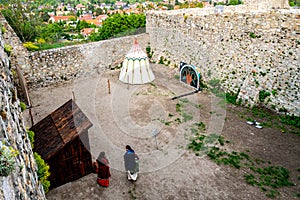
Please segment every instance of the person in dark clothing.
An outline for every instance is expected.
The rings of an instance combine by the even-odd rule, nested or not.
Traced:
[[[105,152],[101,152],[98,157],[96,161],[95,163],[94,161],[94,167],[95,171],[98,175],[97,182],[100,186],[107,187],[109,186],[109,177],[111,176],[109,166],[109,162],[105,155]]]
[[[136,180],[137,176],[137,172],[139,171],[138,166],[139,157],[137,155],[133,149],[128,145],[126,145],[126,153],[124,155],[124,159],[125,169],[127,173],[128,171],[128,179],[131,180]]]

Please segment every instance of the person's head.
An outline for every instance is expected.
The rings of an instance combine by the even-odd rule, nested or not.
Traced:
[[[126,150],[134,150],[128,145],[126,145]]]
[[[99,155],[97,160],[99,160],[100,161],[104,156],[105,158],[105,152],[101,152]]]

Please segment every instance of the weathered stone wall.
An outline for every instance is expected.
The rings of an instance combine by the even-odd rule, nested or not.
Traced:
[[[245,0],[243,1],[245,5],[249,5],[251,6],[256,5],[260,7],[261,8],[289,8],[289,4],[288,0],[262,0],[264,1],[260,0]]]
[[[9,43],[2,37],[2,33],[0,29],[0,138],[1,142],[11,147],[19,153],[16,157],[15,161],[16,163],[16,168],[9,176],[0,176],[0,199],[10,200],[14,199],[18,200],[22,199],[26,200],[39,199],[46,199],[43,189],[38,180],[37,173],[37,169],[29,139],[28,138],[20,107],[20,102],[16,95],[17,94],[16,89],[12,82],[12,75],[11,70],[12,64],[4,50],[4,45]]]
[[[121,63],[127,53],[133,45],[134,37],[138,39],[140,46],[145,50],[148,40],[148,34],[142,34],[140,35],[132,36],[97,42],[73,46],[29,53],[27,61],[27,65],[22,67],[25,76],[29,87],[34,87],[45,86],[64,81],[73,79],[80,76],[86,76],[99,73],[100,72],[115,67]]]
[[[265,91],[270,93],[263,103],[268,107],[278,111],[285,110],[290,114],[300,115],[299,71],[300,39],[300,9],[289,9],[277,10],[273,9],[265,10],[253,10],[249,7],[243,5],[224,7],[224,12],[218,13],[213,8],[209,9],[190,9],[166,12],[152,11],[147,13],[147,33],[149,33],[151,47],[154,52],[154,59],[158,61],[161,56],[172,63],[178,65],[181,60],[200,67],[202,72],[203,78],[206,83],[213,79],[217,79],[221,81],[223,88],[228,92],[238,93],[238,97],[245,104],[253,105],[259,103],[259,91]]]

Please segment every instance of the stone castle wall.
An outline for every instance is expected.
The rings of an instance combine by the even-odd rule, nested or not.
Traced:
[[[28,200],[36,199],[37,200],[46,198],[42,187],[38,180],[37,172],[37,168],[28,136],[21,111],[19,99],[17,97],[17,90],[13,83],[13,80],[11,70],[13,66],[4,49],[4,44],[9,44],[3,37],[1,30],[0,31],[0,141],[2,143],[18,152],[18,154],[15,159],[16,168],[7,176],[0,176],[0,199],[11,200],[15,199],[17,200],[21,199]]]
[[[260,0],[245,0],[243,1],[245,5],[249,5],[251,6],[256,5],[262,8],[262,7],[265,8],[289,8],[289,4],[288,0],[262,0],[264,1]]]
[[[290,114],[300,115],[299,69],[300,61],[300,9],[276,9],[254,10],[250,7],[245,5],[224,7],[223,12],[218,12],[215,8],[203,9],[187,9],[167,12],[153,11],[147,13],[147,33],[149,34],[151,47],[154,52],[154,59],[158,61],[160,57],[170,61],[174,65],[178,65],[180,61],[184,61],[190,64],[201,67],[203,79],[207,84],[210,80],[216,79],[220,81],[226,92],[238,94],[238,99],[247,105],[252,105],[262,103],[273,110],[282,111],[286,111]],[[259,93],[270,92],[270,95],[262,102],[259,101]]]
[[[139,35],[131,36],[119,38],[97,42],[78,45],[65,47],[63,48],[32,52],[28,54],[26,65],[21,68],[27,81],[28,87],[35,87],[46,86],[64,81],[71,80],[83,76],[87,76],[97,74],[105,70],[113,68],[122,63],[125,56],[132,46],[135,37],[137,38],[142,49],[145,49],[148,41],[148,34],[141,34]]]

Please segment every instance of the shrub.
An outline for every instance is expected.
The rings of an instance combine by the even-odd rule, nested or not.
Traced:
[[[37,43],[42,44],[42,43],[46,43],[45,39],[41,38],[40,37],[37,41]]]
[[[250,37],[251,38],[256,38],[256,35],[252,32],[251,31],[249,35]]]
[[[50,175],[49,168],[49,164],[48,166],[38,153],[34,152],[34,157],[36,161],[38,168],[37,175],[39,180],[43,186],[45,192],[46,194],[49,190],[50,185],[50,181],[47,180]]]
[[[39,47],[35,45],[31,42],[26,42],[22,45],[30,51],[36,51],[40,48]]]
[[[1,25],[1,31],[3,35],[6,31],[5,27]]]
[[[18,151],[15,150],[11,147],[6,146],[4,143],[4,142],[1,141],[0,144],[0,176],[8,176],[15,168],[15,156],[19,155],[18,154]]]
[[[226,101],[232,104],[237,104],[236,100],[237,102],[238,93],[234,93],[233,92],[229,93],[226,93]]]
[[[20,102],[21,111],[24,112],[22,111],[26,110],[27,107],[25,103],[24,102]]]
[[[262,90],[260,91],[259,92],[259,98],[260,102],[264,102],[265,98],[271,95],[269,94],[271,93],[264,91],[266,90]]]
[[[159,60],[158,64],[164,64],[164,59],[162,55]]]
[[[184,22],[186,22],[186,21],[188,17],[189,16],[185,14],[184,17]]]
[[[146,52],[149,59],[153,58],[152,57],[154,52],[152,50],[151,52],[151,47],[149,46],[146,47]]]
[[[4,50],[8,55],[9,57],[12,53],[12,46],[7,44],[4,45]]]
[[[34,147],[34,139],[35,133],[32,131],[28,130],[27,132],[29,140],[30,140],[31,146],[33,149]]]

